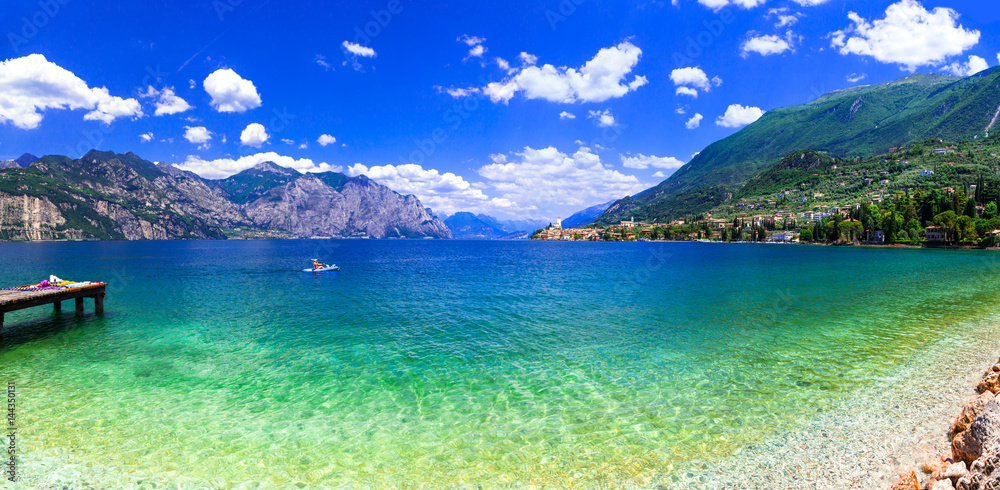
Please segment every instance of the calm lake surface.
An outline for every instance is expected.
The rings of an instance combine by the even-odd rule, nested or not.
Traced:
[[[955,359],[937,359],[928,346],[960,331],[1000,304],[1000,256],[994,252],[681,243],[566,243],[446,241],[301,241],[0,243],[0,282],[5,286],[35,283],[53,274],[65,279],[109,281],[105,315],[76,315],[68,302],[59,315],[44,307],[8,314],[0,356],[0,381],[16,382],[21,476],[26,483],[57,480],[105,487],[167,481],[274,486],[498,486],[579,484],[586,487],[656,484],[692,460],[713,461],[844,402],[856,391],[879,383],[915,357],[946,365]],[[342,266],[340,274],[302,273],[313,257]]]

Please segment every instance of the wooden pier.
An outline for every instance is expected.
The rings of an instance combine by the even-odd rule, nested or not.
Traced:
[[[75,300],[76,311],[80,313],[84,312],[84,298],[94,298],[95,312],[99,314],[103,313],[103,305],[106,283],[95,283],[85,286],[61,289],[49,289],[25,291],[19,290],[0,290],[0,335],[2,335],[5,312],[52,304],[55,311],[61,311],[62,301]]]

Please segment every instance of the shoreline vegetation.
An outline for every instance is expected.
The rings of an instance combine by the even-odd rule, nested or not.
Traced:
[[[916,470],[902,474],[890,490],[991,490],[1000,488],[1000,404],[997,396],[1000,392],[1000,360],[986,371],[976,387],[978,396],[964,404],[961,412],[948,429],[947,438],[951,448],[950,452],[920,465],[920,476]]]

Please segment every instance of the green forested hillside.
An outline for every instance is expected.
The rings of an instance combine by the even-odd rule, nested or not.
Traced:
[[[832,157],[867,157],[930,138],[960,141],[985,137],[1000,108],[1000,69],[994,68],[965,79],[942,75],[917,74],[892,82],[831,92],[808,104],[771,110],[757,121],[731,136],[710,145],[666,181],[633,197],[614,203],[601,218],[601,222],[612,222],[632,215],[646,219],[664,219],[682,216],[686,213],[708,210],[717,203],[708,200],[699,206],[693,206],[687,193],[695,189],[723,186],[739,187],[792,152],[808,149],[820,151]]]

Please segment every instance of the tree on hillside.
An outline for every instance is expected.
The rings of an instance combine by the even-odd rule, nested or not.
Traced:
[[[983,218],[987,220],[993,219],[993,218],[997,217],[998,211],[996,202],[991,201],[986,204],[984,208]]]
[[[976,212],[976,208],[974,199],[969,199],[966,203],[963,211],[963,215],[974,219],[977,217]]]
[[[806,225],[800,230],[800,234],[799,238],[800,242],[813,242],[813,227],[810,225]]]

